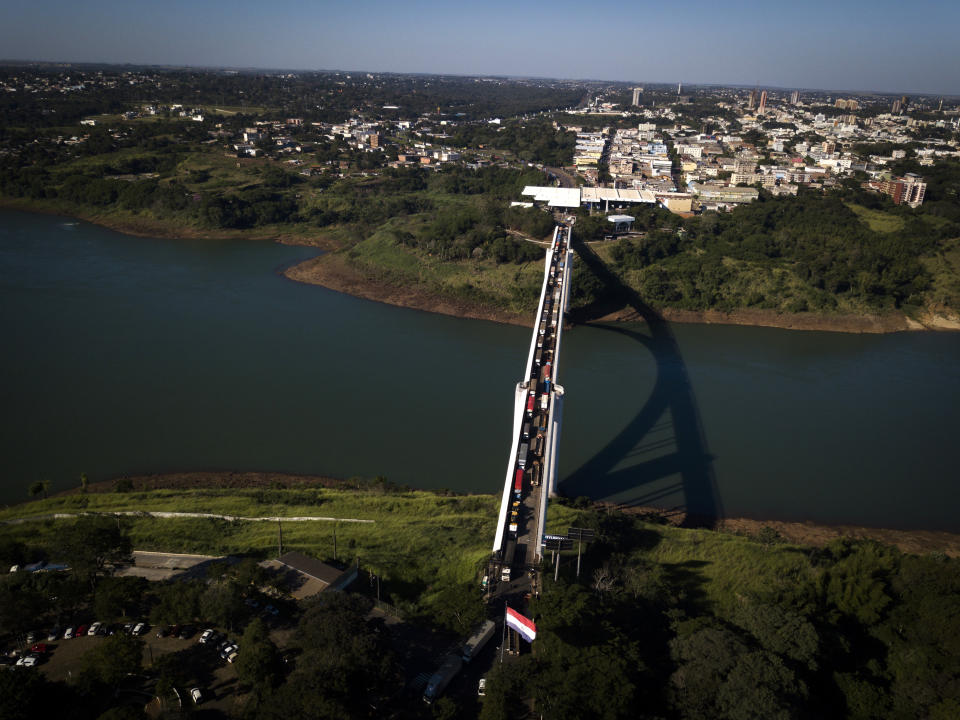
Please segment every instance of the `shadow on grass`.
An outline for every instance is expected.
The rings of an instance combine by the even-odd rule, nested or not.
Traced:
[[[682,507],[672,508],[685,511],[684,526],[713,528],[723,515],[713,467],[713,458],[709,453],[696,401],[678,344],[668,323],[631,288],[625,285],[590,248],[575,239],[572,244],[582,262],[604,285],[608,292],[603,301],[570,313],[573,322],[582,322],[625,306],[637,312],[647,324],[648,333],[611,325],[595,325],[599,329],[623,335],[643,346],[655,358],[657,373],[655,386],[638,414],[595,455],[560,482],[560,490],[571,498],[582,495],[597,498],[628,495],[622,505],[663,505],[668,498],[683,495]],[[651,453],[664,453],[648,459],[641,459]],[[660,435],[672,429],[672,438]]]

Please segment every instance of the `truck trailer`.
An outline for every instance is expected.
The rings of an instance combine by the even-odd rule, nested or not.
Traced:
[[[461,657],[452,654],[445,657],[443,662],[428,681],[423,697],[424,701],[429,704],[438,698],[446,688],[451,680],[460,672],[463,663]]]
[[[482,649],[493,636],[496,630],[496,626],[495,622],[491,620],[486,620],[480,627],[467,641],[464,646],[462,653],[462,658],[464,662],[468,663],[481,652]]]

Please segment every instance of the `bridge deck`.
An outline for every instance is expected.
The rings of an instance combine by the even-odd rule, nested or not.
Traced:
[[[572,257],[569,226],[557,225],[546,257],[543,284],[523,379],[515,388],[513,433],[496,533],[493,544],[494,570],[503,567],[522,568],[540,561],[548,497],[556,491],[557,455],[562,412],[563,388],[557,384],[563,320],[569,297],[569,280]]]

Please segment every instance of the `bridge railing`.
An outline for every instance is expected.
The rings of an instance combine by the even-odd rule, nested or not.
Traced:
[[[522,443],[521,434],[524,423],[531,380],[538,383],[541,365],[537,370],[537,379],[533,378],[534,366],[541,323],[548,323],[556,316],[556,326],[553,332],[553,353],[551,357],[550,400],[547,412],[547,446],[543,450],[540,500],[538,514],[535,555],[539,556],[545,521],[546,497],[555,491],[556,462],[556,449],[563,390],[556,385],[556,378],[563,319],[569,295],[569,277],[572,254],[570,243],[569,229],[558,225],[554,230],[552,241],[545,258],[543,283],[528,354],[523,381],[516,385],[514,393],[514,414],[513,431],[495,537],[492,550],[496,555],[505,547],[507,522],[513,496],[515,473],[518,463],[518,452]],[[559,245],[560,240],[565,241],[562,260],[562,270],[558,270],[559,282],[551,288],[551,270],[556,253],[561,252]],[[559,295],[551,310],[550,317],[544,317],[544,310],[549,294],[558,291]]]

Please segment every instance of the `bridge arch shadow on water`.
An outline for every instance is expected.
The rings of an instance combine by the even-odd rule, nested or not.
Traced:
[[[613,325],[593,325],[597,329],[621,334],[637,342],[652,354],[655,360],[657,375],[654,387],[641,409],[604,447],[559,483],[559,490],[568,497],[586,496],[596,499],[617,496],[619,504],[633,506],[650,505],[685,512],[684,526],[714,527],[723,515],[715,474],[697,404],[677,341],[667,321],[643,301],[638,293],[624,284],[591,249],[574,239],[573,245],[582,263],[603,283],[609,294],[607,303],[580,309],[570,317],[575,322],[582,322],[621,307],[630,307],[646,322],[648,333]],[[682,497],[680,503],[664,504],[664,499]]]

